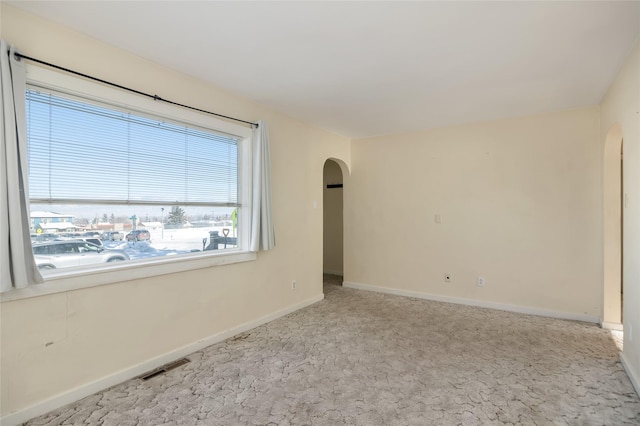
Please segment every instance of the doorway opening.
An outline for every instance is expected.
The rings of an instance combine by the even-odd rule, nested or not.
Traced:
[[[323,271],[324,275],[343,276],[344,272],[343,253],[344,253],[343,210],[343,193],[344,177],[342,168],[338,161],[340,160],[327,159],[323,168]]]
[[[622,330],[623,283],[623,223],[624,199],[623,174],[624,170],[623,157],[623,146],[622,129],[617,123],[608,132],[605,140],[604,155],[604,179],[603,183],[604,189],[603,199],[604,203],[604,272],[603,311],[602,326],[609,329]]]

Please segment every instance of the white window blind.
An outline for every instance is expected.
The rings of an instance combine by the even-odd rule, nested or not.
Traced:
[[[133,205],[238,206],[238,138],[186,125],[181,125],[120,110],[114,107],[97,105],[31,89],[26,92],[27,110],[27,134],[29,153],[29,174],[30,198],[32,203],[115,204]]]

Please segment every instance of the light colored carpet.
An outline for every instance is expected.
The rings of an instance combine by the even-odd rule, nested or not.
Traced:
[[[132,380],[30,421],[28,425],[451,425],[496,425],[509,424],[542,425],[597,425],[640,424],[640,401],[619,361],[619,351],[610,333],[594,325],[401,297],[342,288],[337,277],[325,277],[326,300],[189,356],[190,363],[148,381]]]

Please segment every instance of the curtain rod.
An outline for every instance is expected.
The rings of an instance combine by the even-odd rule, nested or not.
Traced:
[[[250,125],[253,127],[259,127],[258,123],[251,122],[205,110],[165,99],[155,94],[154,95],[114,83],[76,71],[37,59],[15,52],[16,57],[34,62],[66,72],[108,85],[156,100],[189,109],[223,118]]]

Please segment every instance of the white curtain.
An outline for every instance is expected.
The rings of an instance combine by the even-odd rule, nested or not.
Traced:
[[[253,202],[250,247],[250,251],[255,252],[262,250],[269,250],[275,247],[275,237],[271,211],[270,171],[270,159],[268,129],[265,122],[260,121],[258,127],[253,130],[253,154],[252,158],[253,164],[253,173],[252,192]]]
[[[4,292],[16,288],[21,288],[44,281],[35,264],[29,233],[29,213],[27,171],[27,153],[25,111],[25,74],[24,65],[15,55],[15,49],[0,39],[0,135],[1,139],[0,154],[0,291]]]

